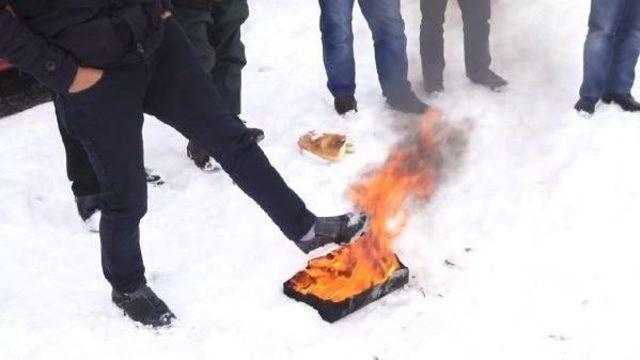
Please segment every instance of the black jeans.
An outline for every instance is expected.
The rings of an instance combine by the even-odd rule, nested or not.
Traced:
[[[177,130],[189,139],[201,144],[221,165],[239,187],[259,205],[290,240],[300,240],[315,222],[315,217],[306,207],[304,203],[287,185],[252,138],[243,124],[235,120],[222,104],[220,95],[203,70],[182,30],[173,19],[169,17],[164,27],[164,37],[158,50],[143,62],[106,71],[102,79],[88,90],[75,94],[65,94],[58,97],[62,121],[71,135],[82,143],[101,185],[105,204],[100,225],[103,269],[105,276],[117,291],[131,291],[146,281],[139,242],[139,222],[146,211],[147,193],[143,159],[143,144],[142,135],[143,113],[151,114]]]
[[[72,137],[68,132],[62,121],[63,116],[62,111],[63,107],[59,96],[54,96],[54,101],[58,126],[65,150],[66,160],[66,167],[68,179],[72,182],[72,188],[73,194],[77,197],[99,194],[101,192],[99,182],[94,172],[87,154],[84,149],[81,143]]]

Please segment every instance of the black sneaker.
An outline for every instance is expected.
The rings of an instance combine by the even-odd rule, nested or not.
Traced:
[[[631,94],[623,94],[607,93],[602,96],[602,100],[605,104],[609,104],[613,103],[619,105],[624,111],[631,112],[640,112],[640,103],[637,102]]]
[[[299,241],[294,243],[305,253],[307,253],[331,243],[340,244],[345,244],[349,243],[355,238],[360,236],[364,231],[369,217],[365,213],[355,214],[350,213],[344,215],[333,217],[318,217],[314,226],[315,235],[313,239],[306,241]]]
[[[468,74],[468,78],[474,83],[488,88],[493,91],[500,91],[508,85],[508,82],[504,79],[489,69],[485,69],[487,70],[477,72],[477,73]]]
[[[167,306],[146,284],[131,293],[120,293],[115,290],[112,291],[112,300],[114,304],[123,310],[125,315],[131,318],[131,319],[144,325],[149,325],[155,328],[171,326],[171,321],[177,317],[171,312]]]
[[[334,100],[334,107],[336,111],[339,115],[343,115],[350,111],[358,112],[357,106],[357,102],[354,96],[337,96]]]
[[[574,108],[580,115],[585,116],[590,116],[594,114],[596,105],[598,100],[597,98],[585,97],[581,97],[575,105]]]
[[[406,93],[387,98],[387,102],[389,106],[395,110],[405,113],[416,114],[422,114],[428,110],[429,106],[425,103],[420,100],[413,91],[406,92]]]
[[[98,194],[91,195],[81,196],[76,196],[75,199],[77,207],[78,212],[82,220],[86,221],[90,218],[97,212],[101,210],[103,206],[101,196]]]

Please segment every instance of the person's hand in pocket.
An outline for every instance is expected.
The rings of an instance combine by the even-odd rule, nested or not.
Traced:
[[[81,92],[87,90],[97,84],[102,78],[104,71],[100,69],[93,68],[87,67],[79,67],[73,82],[69,90],[69,93],[76,93]]]

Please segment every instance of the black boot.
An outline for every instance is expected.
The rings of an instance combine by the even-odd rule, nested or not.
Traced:
[[[92,195],[80,196],[76,196],[75,199],[77,207],[78,212],[82,220],[85,221],[90,218],[98,211],[102,210],[102,200],[100,194],[94,194]]]
[[[194,162],[196,166],[202,170],[207,172],[211,172],[220,169],[211,162],[210,156],[208,152],[191,141],[189,141],[187,147],[187,154],[190,159]]]
[[[581,97],[575,105],[574,108],[579,114],[591,116],[595,111],[595,107],[597,103],[598,99],[597,98],[585,97]]]
[[[337,96],[334,100],[334,107],[336,111],[339,115],[343,115],[350,111],[358,112],[357,106],[357,102],[354,96]]]
[[[416,114],[422,114],[428,110],[429,106],[425,103],[420,100],[413,91],[409,91],[402,94],[395,95],[387,98],[387,102],[389,106],[395,110],[405,113]]]
[[[508,85],[507,81],[492,71],[488,69],[474,73],[468,74],[468,78],[474,83],[488,88],[493,91],[499,91]]]
[[[304,253],[308,253],[316,249],[331,243],[340,244],[346,244],[363,233],[368,219],[367,215],[362,213],[358,214],[349,213],[344,215],[333,217],[318,217],[310,235],[314,235],[309,239],[302,239],[295,243]]]
[[[190,140],[187,147],[187,154],[190,159],[194,161],[195,165],[202,170],[207,172],[211,172],[219,170],[221,168],[218,165],[211,161],[211,158],[208,152]],[[247,128],[250,135],[254,140],[257,144],[258,143],[265,139],[265,134],[263,130],[258,128]],[[241,119],[237,116],[234,116],[234,120],[245,124],[246,122]]]
[[[147,285],[143,285],[133,292],[127,293],[122,293],[112,290],[112,300],[114,304],[123,310],[125,315],[131,318],[131,319],[144,325],[150,325],[155,328],[162,327],[166,327],[171,325],[171,321],[176,318],[166,305]]]
[[[636,112],[640,111],[640,103],[637,102],[631,94],[623,94],[607,93],[602,96],[602,101],[607,104],[613,103],[619,105],[624,111],[631,112]]]
[[[263,130],[258,128],[253,128],[247,127],[248,130],[250,135],[254,140],[256,143],[260,143],[265,138],[265,134]],[[246,125],[246,121],[242,120],[239,116],[234,116],[234,119]]]

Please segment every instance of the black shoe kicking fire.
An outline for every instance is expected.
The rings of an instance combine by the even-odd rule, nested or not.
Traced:
[[[337,96],[334,100],[334,107],[336,111],[339,115],[343,115],[350,111],[358,112],[357,106],[357,102],[354,96]]]
[[[637,102],[631,94],[623,94],[607,93],[602,96],[602,101],[607,104],[613,103],[619,105],[624,111],[629,112],[640,112],[640,103]]]
[[[172,321],[176,316],[171,312],[167,306],[146,284],[131,293],[122,293],[112,290],[112,299],[113,303],[124,311],[124,314],[133,320],[142,324],[156,328],[170,326]]]
[[[369,217],[364,213],[356,214],[349,213],[344,215],[332,217],[318,217],[313,228],[306,237],[295,243],[305,254],[331,243],[340,244],[345,244],[349,243],[355,238],[359,237],[364,232]]]

